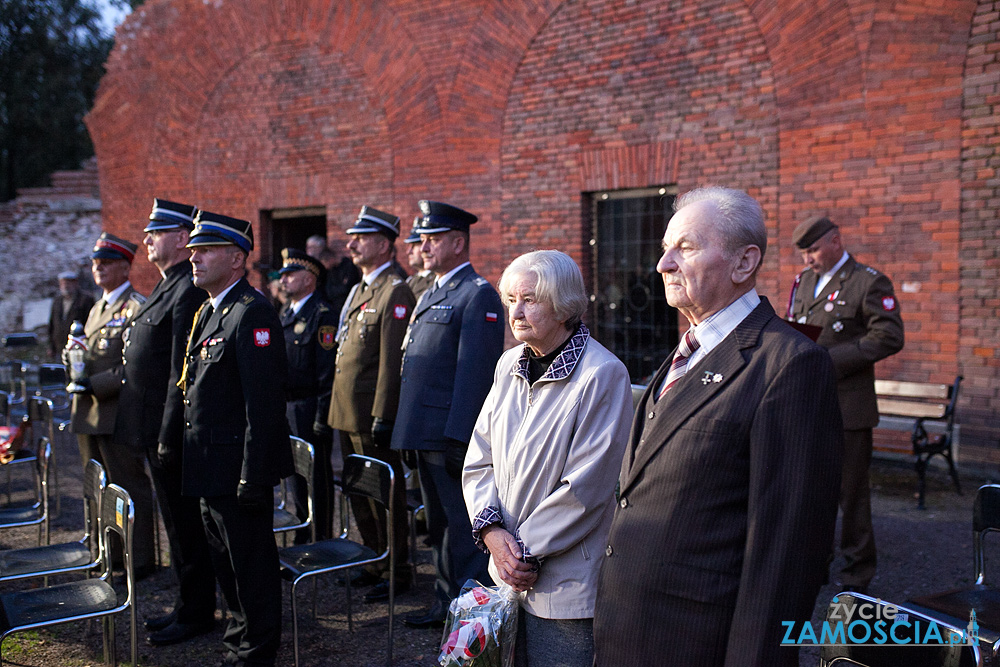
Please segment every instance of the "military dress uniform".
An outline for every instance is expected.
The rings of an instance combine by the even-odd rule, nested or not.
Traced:
[[[425,270],[416,273],[410,276],[405,280],[413,293],[415,298],[419,299],[422,294],[435,282],[435,277],[433,273]]]
[[[330,426],[343,432],[342,444],[352,446],[344,454],[355,453],[373,457],[391,464],[396,476],[393,536],[397,563],[401,569],[409,559],[404,476],[399,452],[374,444],[371,427],[375,418],[390,424],[396,420],[400,386],[401,347],[415,300],[409,288],[389,267],[385,267],[370,283],[362,281],[347,307],[341,338],[336,357],[336,369],[328,419]],[[357,502],[353,507],[364,543],[379,552],[384,549],[386,529],[382,515],[367,504]]]
[[[213,309],[210,300],[199,310],[189,341],[181,383],[184,390],[184,428],[182,462],[182,493],[201,498],[202,516],[217,578],[232,615],[223,640],[231,655],[248,664],[274,665],[281,634],[281,584],[276,545],[272,530],[273,514],[271,508],[247,507],[242,501],[239,489],[272,487],[294,471],[287,422],[284,415],[287,361],[281,325],[276,312],[266,297],[252,287],[244,277],[237,281]],[[200,210],[189,247],[235,243],[248,252],[252,251],[251,223]],[[230,229],[238,228],[235,238]]]
[[[503,347],[505,320],[499,295],[493,287],[468,264],[452,275],[445,284],[427,290],[415,307],[404,342],[399,406],[391,448],[417,450],[419,473],[429,536],[437,572],[435,591],[437,599],[429,614],[443,620],[450,599],[456,597],[467,578],[488,581],[488,557],[475,546],[461,488],[461,466],[476,420],[492,384],[493,373]],[[437,233],[451,229],[467,229],[476,216],[442,203],[422,201],[421,233]]]
[[[302,438],[315,447],[314,496],[314,513],[317,540],[332,537],[333,499],[333,474],[331,462],[332,432],[326,424],[334,372],[338,315],[317,290],[311,294],[297,312],[293,311],[291,302],[284,304],[280,314],[288,361],[288,386],[286,415],[292,435]],[[298,516],[303,516],[306,511],[307,491],[305,481],[295,474],[292,483]],[[322,266],[303,252],[286,249],[283,272],[304,262]],[[309,529],[302,529],[296,535],[295,544],[307,543],[310,537]]]
[[[182,371],[186,346],[194,314],[208,295],[192,283],[192,265],[185,259],[168,268],[132,321],[126,334],[120,404],[114,435],[116,442],[147,458],[170,548],[170,561],[179,581],[179,591],[170,619],[190,626],[211,627],[216,606],[215,578],[201,518],[200,504],[197,498],[182,496],[180,458],[184,428],[182,393],[177,384]],[[194,207],[157,199],[145,232],[193,227]],[[161,460],[157,453],[158,443],[177,454],[174,460]],[[160,625],[147,622],[149,628],[158,631]]]
[[[128,283],[111,304],[101,298],[91,309],[84,326],[87,348],[85,366],[91,392],[73,394],[71,413],[71,429],[77,436],[83,466],[93,457],[105,467],[110,481],[126,489],[135,503],[135,521],[133,539],[133,567],[138,576],[143,577],[155,571],[155,561],[152,486],[146,473],[143,456],[132,449],[119,445],[113,438],[120,403],[119,396],[122,385],[124,334],[146,299]],[[94,249],[93,258],[132,260],[137,246],[104,232]]]
[[[788,320],[822,327],[816,342],[829,351],[836,371],[838,395],[845,431],[845,440],[840,501],[843,514],[841,549],[846,561],[840,577],[843,585],[866,589],[876,570],[876,549],[871,519],[869,477],[868,473],[872,451],[872,430],[879,422],[874,381],[874,363],[902,349],[904,333],[899,304],[890,279],[880,272],[849,257],[818,294],[813,296],[820,276],[808,268],[798,275],[790,301]]]

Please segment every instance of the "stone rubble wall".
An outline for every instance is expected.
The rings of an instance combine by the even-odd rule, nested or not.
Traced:
[[[81,278],[81,288],[96,291],[89,270],[89,255],[102,228],[101,205],[97,183],[96,160],[89,160],[80,171],[58,172],[52,175],[53,187],[18,190],[18,198],[0,205],[0,275],[2,282],[0,293],[0,333],[23,331],[25,306],[58,295],[58,272],[76,271]]]

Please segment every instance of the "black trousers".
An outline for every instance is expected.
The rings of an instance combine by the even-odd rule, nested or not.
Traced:
[[[216,580],[208,543],[202,520],[200,499],[181,495],[181,468],[179,462],[174,466],[162,467],[156,457],[155,446],[149,450],[150,470],[161,514],[164,522],[170,550],[170,561],[178,580],[179,590],[174,605],[177,621],[189,624],[203,624],[213,621],[216,606]]]
[[[276,543],[272,530],[273,516],[272,511],[250,512],[240,507],[235,495],[201,498],[201,512],[217,578],[230,610],[231,618],[223,638],[225,647],[248,665],[274,666],[281,637],[281,584]]]

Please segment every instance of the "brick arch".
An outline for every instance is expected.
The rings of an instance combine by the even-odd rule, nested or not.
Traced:
[[[218,115],[212,105],[220,90],[240,85],[234,78],[253,71],[264,77],[269,55],[287,48],[311,52],[317,59],[354,74],[384,124],[379,152],[391,151],[388,164],[379,159],[378,192],[393,193],[393,176],[419,180],[427,156],[444,152],[439,128],[440,109],[434,85],[426,77],[423,57],[413,40],[395,38],[406,31],[399,18],[377,3],[330,0],[286,0],[282,2],[251,3],[190,0],[151,0],[139,8],[122,26],[93,110],[87,118],[100,164],[105,227],[135,234],[133,221],[146,216],[152,194],[189,198],[195,191],[196,159],[201,119]],[[295,202],[307,194],[311,199],[323,185],[313,178],[300,180],[302,191],[298,197],[286,179],[285,206],[316,204],[316,200]],[[232,109],[231,123],[242,123],[253,108]],[[302,117],[309,118],[324,109],[303,106]],[[316,95],[324,100],[336,95],[334,89],[319,89]],[[360,174],[353,178],[355,183],[365,180]]]

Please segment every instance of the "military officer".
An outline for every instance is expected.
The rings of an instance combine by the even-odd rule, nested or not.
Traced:
[[[336,361],[336,368],[328,424],[340,431],[345,455],[352,452],[383,460],[391,465],[399,482],[395,486],[393,540],[397,556],[396,593],[406,591],[411,584],[408,563],[408,531],[402,466],[399,452],[389,448],[398,405],[400,382],[401,347],[415,300],[410,289],[391,269],[394,245],[399,232],[399,217],[364,205],[355,224],[346,230],[349,240],[347,248],[353,262],[362,273],[362,279],[346,306]],[[379,552],[385,548],[386,527],[382,515],[368,504],[356,503],[354,509],[359,529],[366,545]],[[387,599],[390,573],[386,570],[381,573],[385,579],[366,595],[366,601]]]
[[[335,364],[337,315],[317,290],[317,282],[324,269],[319,260],[300,250],[285,247],[282,251],[281,285],[288,299],[280,313],[288,360],[288,390],[286,414],[292,435],[302,438],[315,447],[314,495],[314,516],[317,540],[332,537],[333,472],[331,462],[332,430],[326,423]],[[307,509],[307,481],[295,474],[292,479],[297,512],[303,517]],[[295,544],[307,543],[311,537],[309,529],[301,529],[295,536]]]
[[[136,578],[144,578],[154,573],[155,565],[152,487],[145,470],[143,453],[120,445],[113,438],[123,371],[124,332],[146,299],[134,289],[129,280],[130,269],[137,245],[104,231],[99,238],[92,252],[92,273],[96,284],[103,292],[103,296],[91,309],[85,324],[85,333],[88,350],[85,356],[87,378],[77,382],[85,391],[73,395],[71,419],[72,430],[77,436],[83,465],[93,457],[105,467],[110,482],[118,484],[127,490],[135,503],[135,521],[133,541],[133,564]]]
[[[478,217],[447,203],[420,201],[421,216],[417,228],[425,267],[436,275],[434,285],[425,292],[415,308],[404,342],[399,408],[392,438],[392,449],[416,450],[428,531],[437,572],[436,599],[429,610],[403,619],[411,627],[430,628],[443,626],[450,599],[456,597],[467,578],[487,581],[487,556],[476,548],[461,489],[461,471],[473,427],[491,386],[494,369],[502,351],[505,324],[498,292],[475,272],[469,260],[469,229]]]
[[[186,247],[196,211],[194,206],[155,198],[143,240],[148,260],[160,271],[161,279],[131,322],[126,336],[120,404],[113,436],[117,443],[148,459],[170,547],[170,562],[178,578],[179,588],[172,612],[147,619],[145,625],[152,633],[147,640],[154,645],[166,645],[185,641],[214,628],[215,596],[215,579],[197,498],[182,496],[180,455],[184,423],[181,391],[177,385],[183,365],[186,344],[194,314],[207,295],[192,283],[190,253]]]
[[[423,256],[421,252],[420,235],[417,229],[417,224],[421,218],[417,217],[414,221],[413,229],[405,240],[407,260],[410,268],[413,272],[406,280],[415,298],[419,300],[423,293],[436,280],[433,272],[424,268]]]
[[[860,263],[844,249],[840,229],[825,216],[814,216],[795,227],[792,239],[807,266],[796,278],[789,303],[788,320],[822,327],[817,342],[829,350],[837,374],[839,399],[845,430],[840,506],[843,513],[841,547],[846,562],[841,573],[841,584],[845,589],[865,592],[876,571],[876,549],[871,519],[869,469],[872,452],[872,430],[879,421],[874,383],[874,363],[901,350],[905,341],[899,305],[889,278],[875,269]]]
[[[227,651],[225,659],[233,664],[274,665],[281,635],[281,585],[276,544],[272,531],[274,485],[294,472],[287,422],[284,414],[287,360],[279,316],[266,298],[246,281],[246,260],[254,245],[250,222],[199,210],[189,242],[194,283],[210,296],[196,314],[180,382],[184,395],[184,429],[182,459],[182,494],[201,498],[201,511],[216,574],[231,614],[223,640]]]

